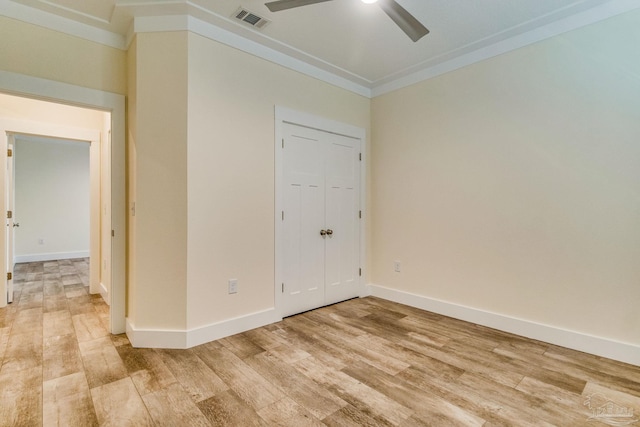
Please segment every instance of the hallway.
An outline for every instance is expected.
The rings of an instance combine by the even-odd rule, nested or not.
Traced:
[[[83,371],[83,356],[87,361],[95,360],[95,350],[86,344],[100,340],[110,340],[108,331],[109,309],[100,296],[88,294],[89,258],[15,264],[14,273],[14,303],[0,311],[0,355],[4,355],[0,376],[0,385],[2,400],[0,404],[0,425],[42,425],[43,404],[45,411],[57,410],[50,405],[58,401],[70,408],[82,403],[73,398],[73,394],[61,395],[70,391],[69,387],[85,376],[77,374]],[[90,399],[86,402],[94,421],[93,409]],[[82,421],[86,419],[81,417],[73,420]]]

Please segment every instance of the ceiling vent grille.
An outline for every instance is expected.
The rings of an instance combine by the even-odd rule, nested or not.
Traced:
[[[236,19],[241,21],[246,24],[258,29],[262,29],[272,21],[270,21],[247,10],[241,7],[232,15]]]

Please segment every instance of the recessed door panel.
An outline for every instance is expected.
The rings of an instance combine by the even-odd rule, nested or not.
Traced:
[[[302,217],[301,213],[302,205],[302,186],[299,184],[289,184],[285,190],[285,199],[286,203],[284,208],[287,213],[287,219],[288,225],[284,230],[283,246],[284,254],[284,276],[289,284],[288,291],[292,296],[300,292],[302,284],[301,280],[302,274],[301,255],[302,237]]]
[[[309,293],[313,292],[318,294],[318,299],[323,293],[323,288],[325,279],[323,262],[324,260],[324,250],[319,233],[319,228],[323,221],[322,211],[324,203],[324,198],[323,189],[315,185],[310,185],[304,188],[303,197],[302,210],[301,253],[305,255],[302,259],[302,276],[301,280],[304,284],[305,288],[303,290]]]

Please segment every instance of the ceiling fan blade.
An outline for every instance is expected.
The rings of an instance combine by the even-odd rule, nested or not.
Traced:
[[[383,10],[414,42],[416,42],[430,31],[405,9],[394,0],[379,0],[378,3]]]
[[[279,0],[277,1],[273,1],[265,4],[270,11],[273,12],[299,7],[314,4],[328,1],[332,0]]]

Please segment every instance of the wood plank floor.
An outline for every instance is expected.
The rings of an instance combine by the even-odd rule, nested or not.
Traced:
[[[108,308],[99,296],[87,295],[85,260],[22,264],[16,270],[16,302],[0,311],[0,425],[5,426],[211,426],[569,426],[605,426],[604,414],[590,420],[598,406],[619,408],[617,421],[633,424],[640,414],[640,368],[493,330],[375,298],[357,299],[288,318],[284,321],[186,350],[133,349],[124,335],[112,336],[107,333]]]

